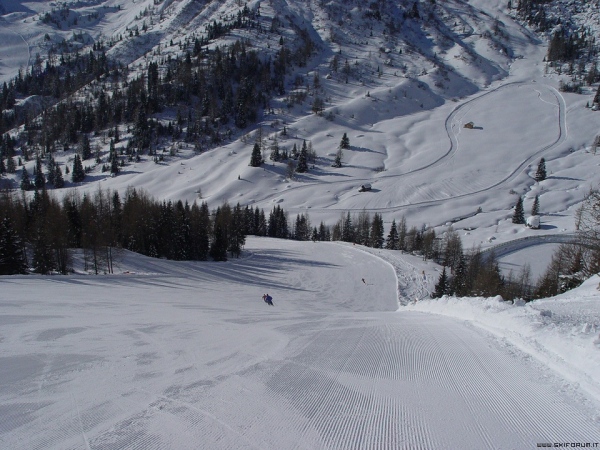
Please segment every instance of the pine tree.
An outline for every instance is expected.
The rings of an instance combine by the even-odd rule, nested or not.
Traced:
[[[256,209],[249,208],[249,216],[248,220],[250,224],[247,230],[247,234],[250,234],[258,236],[259,230],[260,215],[260,211],[258,207],[256,207]]]
[[[46,179],[42,169],[41,159],[37,156],[36,161],[35,170],[34,185],[36,189],[43,189],[46,183]]]
[[[448,278],[445,265],[441,274],[436,285],[435,284],[435,289],[432,295],[433,298],[439,298],[445,295],[449,295],[449,282]]]
[[[119,165],[119,161],[115,154],[112,155],[110,163],[111,164],[110,168],[110,172],[112,175],[116,175],[119,173],[120,169]]]
[[[353,220],[354,236],[354,242],[363,245],[368,246],[372,246],[371,239],[371,230],[372,222],[371,215],[367,211],[363,209],[359,213],[357,218]]]
[[[512,219],[512,223],[517,224],[525,224],[523,201],[522,197],[519,197],[519,198],[516,205],[514,209],[514,213]]]
[[[350,146],[350,142],[348,136],[347,138],[347,133],[344,133],[342,138],[340,142],[339,148],[342,149],[348,149]]]
[[[54,255],[54,251],[49,241],[46,230],[40,228],[34,240],[33,245],[32,267],[34,272],[45,275],[48,274],[55,269]]]
[[[210,248],[210,256],[216,261],[227,261],[227,233],[223,224],[219,221],[215,223],[213,237]]]
[[[461,254],[459,261],[455,268],[454,273],[450,285],[450,294],[457,296],[468,296],[467,264],[465,256]]]
[[[331,167],[340,168],[342,167],[342,161],[343,155],[341,147],[336,153],[334,161]]]
[[[455,270],[460,260],[463,255],[462,243],[460,237],[457,232],[451,229],[446,232],[443,241],[442,264],[447,267],[448,267],[453,271]]]
[[[399,249],[398,243],[399,245],[398,233],[396,224],[395,219],[392,222],[391,227],[386,240],[386,249],[395,250]]]
[[[69,247],[81,247],[82,221],[78,203],[73,197],[69,199],[65,199],[64,203],[64,207],[66,214],[67,222],[66,227],[67,239]]]
[[[198,207],[195,202],[192,206],[191,215],[192,229],[195,231],[192,233],[193,245],[194,250],[192,254],[194,259],[201,260],[207,260],[209,255],[210,247],[210,234],[211,230],[210,213],[207,202],[204,202]]]
[[[543,158],[542,157],[539,163],[534,179],[538,182],[545,180],[547,176],[545,163],[545,159]]]
[[[74,156],[74,160],[72,172],[72,181],[75,183],[83,181],[85,177],[85,172],[82,163],[81,157],[77,154]]]
[[[25,166],[23,166],[22,173],[21,183],[20,184],[20,188],[25,191],[30,189],[31,188],[31,184],[30,180],[29,175]]]
[[[330,241],[331,239],[331,234],[329,228],[330,227],[325,226],[324,222],[322,220],[319,226],[319,240],[322,241]]]
[[[151,138],[151,133],[150,133],[148,120],[145,109],[142,105],[138,111],[133,131],[133,143],[134,145],[140,153],[145,149],[150,146]]]
[[[308,171],[307,158],[307,146],[306,141],[303,141],[303,143],[298,159],[298,163],[296,168],[296,172],[300,173],[304,173]]]
[[[238,203],[234,209],[231,218],[228,249],[232,256],[239,257],[246,241],[246,234],[244,228],[245,228],[244,213],[239,203]]]
[[[307,213],[305,216],[304,214],[298,214],[296,219],[293,236],[296,240],[306,241],[311,238],[311,234],[310,221]]]
[[[27,266],[24,252],[22,242],[13,226],[10,218],[7,215],[0,223],[0,275],[26,274],[27,270]]]
[[[412,19],[419,19],[420,17],[418,6],[417,2],[414,2],[412,8],[408,14],[407,16]]]
[[[250,162],[250,166],[255,167],[259,167],[262,165],[263,161],[261,152],[260,147],[258,143],[255,143],[253,148]]]
[[[472,290],[471,294],[478,296],[490,297],[499,294],[504,283],[503,279],[496,256],[493,250],[484,257],[481,257],[477,271],[477,276],[468,278],[472,281]]]
[[[64,180],[62,172],[59,166],[55,164],[54,183],[54,187],[58,189],[63,188],[64,186]]]
[[[348,59],[346,59],[344,65],[342,69],[342,72],[345,76],[345,83],[347,84],[349,80],[349,76],[351,72],[351,70]]]
[[[55,176],[56,172],[55,169],[56,163],[51,154],[48,159],[47,168],[47,181],[52,185],[56,184],[55,183]]]
[[[119,160],[118,158],[116,148],[115,150],[114,140],[111,139],[109,149],[109,153],[110,171],[111,175],[116,176],[119,172],[120,171],[119,164]]]
[[[422,252],[423,260],[432,259],[437,259],[439,255],[439,246],[436,245],[436,237],[435,230],[432,228],[426,230],[424,226],[423,227],[420,234],[421,236],[421,240]]]
[[[345,242],[354,242],[355,238],[355,230],[353,225],[351,216],[349,211],[348,211],[344,220],[343,219],[342,233],[341,240]]]
[[[313,227],[311,234],[311,240],[314,242],[319,241],[320,239],[319,233],[317,227],[315,227],[317,226]]]
[[[89,137],[85,134],[83,134],[80,144],[80,152],[81,158],[82,160],[86,160],[90,158],[91,156],[91,147]]]
[[[271,147],[270,160],[278,162],[281,158],[280,150],[278,142],[276,135],[275,135],[273,139],[273,143],[272,143]]]
[[[540,196],[536,195],[532,206],[531,213],[532,216],[536,216],[539,215],[539,207],[540,209],[539,201],[539,197]]]
[[[268,227],[268,223],[264,210],[261,209],[259,213],[258,214],[258,219],[255,223],[256,229],[256,235],[259,236],[265,236],[267,235]],[[257,206],[257,210],[258,212],[258,208]]]
[[[317,94],[314,99],[312,104],[311,109],[316,115],[322,115],[322,113],[324,109],[324,103],[323,99],[319,96]]]
[[[16,165],[13,157],[12,156],[7,159],[6,168],[7,173],[12,174],[14,174],[16,171]]]
[[[406,220],[404,216],[402,216],[400,222],[398,226],[398,249],[404,251],[406,250],[406,243],[407,229]]]
[[[313,147],[312,142],[313,141],[309,141],[307,147],[307,158],[308,162],[314,165],[316,162],[317,156],[316,152]]]
[[[370,246],[374,248],[382,248],[384,241],[384,229],[383,220],[381,214],[375,212],[371,228],[370,239]]]
[[[278,205],[273,208],[273,209],[269,216],[268,224],[267,229],[267,236],[272,237],[287,239],[289,235],[289,228],[285,211]]]

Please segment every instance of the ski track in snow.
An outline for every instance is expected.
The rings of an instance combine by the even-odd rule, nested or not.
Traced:
[[[126,253],[119,270],[134,275],[3,278],[0,324],[0,444],[9,449],[164,449],[168,448],[255,449],[341,449],[534,448],[537,442],[600,441],[596,400],[580,405],[573,390],[564,389],[556,379],[494,335],[454,318],[405,310],[397,305],[427,297],[434,279],[429,263],[408,255],[341,243],[307,243],[250,238],[244,258],[222,264],[168,262]],[[276,307],[265,307],[260,297],[265,289],[273,294]],[[270,288],[255,278],[268,273]]]

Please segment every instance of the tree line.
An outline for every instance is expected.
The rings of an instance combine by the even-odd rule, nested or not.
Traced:
[[[519,273],[502,274],[494,252],[483,252],[478,247],[465,252],[459,234],[451,228],[439,237],[433,228],[408,226],[404,217],[397,222],[393,220],[386,236],[382,216],[363,211],[356,213],[344,212],[334,225],[312,225],[308,214],[300,213],[292,220],[278,204],[267,214],[257,207],[223,204],[210,211],[206,202],[158,201],[142,190],[129,188],[122,197],[117,191],[99,190],[92,195],[71,192],[59,202],[44,189],[35,191],[31,197],[6,191],[0,198],[0,271],[1,275],[33,272],[42,274],[55,273],[67,274],[73,270],[72,251],[82,249],[84,270],[96,273],[111,273],[122,248],[152,257],[176,260],[225,261],[230,257],[240,257],[248,235],[307,241],[341,241],[415,254],[442,265],[443,269],[432,296],[439,297],[445,295],[490,297],[500,295],[505,299],[520,298],[526,300],[551,296],[577,286],[587,278],[600,270],[600,234],[599,227],[600,193],[591,192],[578,214],[579,239],[571,245],[562,245],[553,258],[545,274],[534,285],[529,267],[525,266]]]
[[[525,265],[519,273],[511,273],[507,276],[502,276],[494,254],[484,254],[475,249],[466,255],[451,259],[443,258],[439,262],[445,266],[435,287],[434,297],[445,295],[468,296],[483,296],[500,295],[505,299],[521,298],[526,301],[554,296],[563,293],[580,285],[587,279],[600,272],[600,191],[592,189],[586,196],[576,214],[576,233],[572,241],[561,245],[554,253],[546,269],[537,281],[532,280],[529,266]],[[517,203],[513,223],[519,214],[519,203]],[[537,196],[532,209],[540,208]],[[480,283],[478,274],[484,274]],[[457,243],[456,248],[460,247]]]
[[[600,191],[592,189],[586,196],[576,214],[576,236],[571,243],[563,244],[555,251],[547,268],[538,283],[538,297],[546,297],[556,295],[567,291],[578,286],[593,275],[600,273]]]
[[[36,189],[32,196],[19,195],[14,191],[4,191],[0,197],[0,275],[32,272],[43,274],[55,272],[66,274],[72,271],[72,249],[82,249],[84,258],[84,270],[96,273],[112,273],[114,260],[121,248],[152,257],[176,260],[204,260],[225,261],[230,257],[239,257],[248,234],[289,239],[305,239],[302,224],[308,225],[308,216],[299,215],[295,227],[289,226],[287,213],[277,204],[268,215],[257,207],[223,204],[210,211],[206,202],[198,203],[163,201],[156,200],[140,189],[128,188],[123,197],[116,191],[98,189],[93,195],[71,192],[59,201],[45,189]]]
[[[72,271],[72,249],[83,249],[85,269],[97,273],[112,273],[115,256],[121,248],[153,257],[177,260],[207,260],[224,261],[230,256],[239,256],[245,243],[246,235],[245,223],[248,212],[239,205],[234,207],[224,204],[211,211],[206,204],[160,201],[154,199],[142,190],[131,188],[126,191],[122,199],[118,192],[98,190],[94,195],[71,193],[61,201],[54,198],[45,190],[36,190],[31,199],[5,191],[0,202],[0,210],[4,211],[0,230],[0,274],[26,273],[29,267],[36,273],[45,274],[55,272],[65,274]]]

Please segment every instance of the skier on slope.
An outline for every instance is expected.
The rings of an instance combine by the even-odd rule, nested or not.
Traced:
[[[263,300],[269,305],[272,306],[274,306],[272,299],[272,297],[268,294],[264,294],[263,296]]]

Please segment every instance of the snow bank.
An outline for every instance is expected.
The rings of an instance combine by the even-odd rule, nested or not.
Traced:
[[[504,342],[531,356],[560,375],[574,387],[579,386],[596,399],[600,401],[600,381],[597,376],[600,371],[600,294],[599,289],[600,277],[595,275],[578,288],[557,297],[534,301],[526,304],[518,301],[514,304],[503,301],[501,297],[489,298],[466,298],[444,297],[440,299],[425,300],[408,305],[399,311],[421,311],[449,316],[467,321],[490,332]]]

